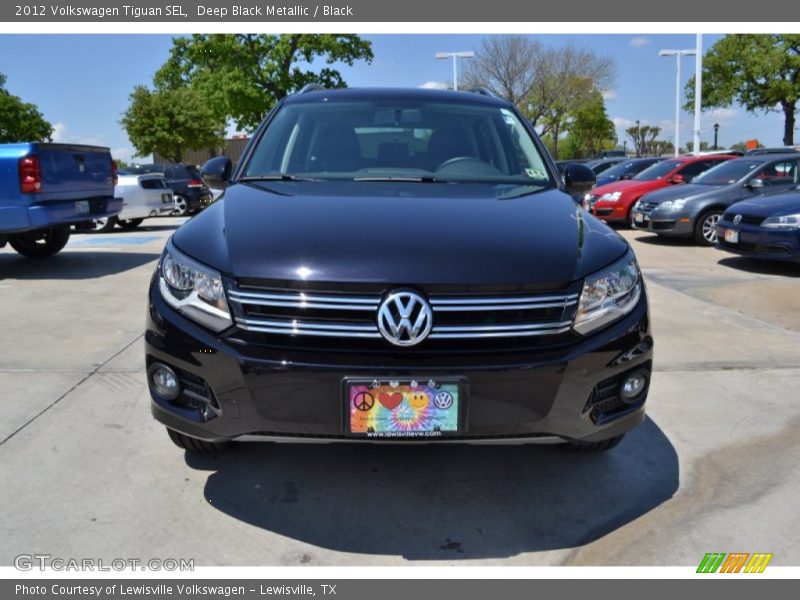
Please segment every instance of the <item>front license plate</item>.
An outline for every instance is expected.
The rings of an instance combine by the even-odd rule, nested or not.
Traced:
[[[640,212],[636,212],[634,215],[634,219],[636,223],[643,223],[645,220],[644,214]]]
[[[173,203],[173,199],[172,195],[168,193],[164,193],[163,195],[162,193],[162,203],[165,204],[171,204]]]
[[[734,244],[738,243],[739,239],[739,231],[732,229],[726,229],[724,233],[724,240],[728,243]]]
[[[75,202],[75,206],[76,214],[90,214],[90,208],[88,200],[80,200]]]
[[[346,425],[349,433],[378,438],[414,438],[437,437],[462,431],[461,414],[464,402],[464,380],[454,379],[422,379],[416,380],[365,380],[346,379],[344,389],[347,406]]]

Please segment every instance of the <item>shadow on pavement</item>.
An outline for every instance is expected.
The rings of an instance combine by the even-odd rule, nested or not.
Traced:
[[[726,257],[718,261],[719,265],[757,274],[775,275],[789,277],[800,277],[800,263],[794,263],[754,259],[743,257]]]
[[[86,251],[72,252],[67,249],[49,258],[35,259],[26,258],[14,253],[0,253],[0,280],[7,279],[27,280],[58,279],[70,280],[89,279],[123,272],[157,260],[161,255],[157,253],[143,253],[110,251],[104,252]]]
[[[659,246],[696,246],[695,242],[690,238],[683,238],[677,237],[671,238],[653,234],[646,234],[644,235],[640,235],[635,238],[635,241],[647,244]]]
[[[586,544],[636,519],[672,497],[679,485],[679,461],[671,442],[651,419],[629,434],[615,450],[600,455],[577,455],[555,446],[376,445],[368,444],[295,445],[244,443],[217,457],[186,453],[187,464],[194,469],[211,471],[203,493],[210,505],[239,520],[298,541],[341,552],[402,556],[411,560],[501,559],[526,552],[568,548]]]

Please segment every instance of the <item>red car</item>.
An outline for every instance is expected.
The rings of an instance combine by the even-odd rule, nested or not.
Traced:
[[[618,181],[595,188],[584,197],[584,207],[598,217],[607,222],[630,223],[632,206],[645,194],[671,185],[688,183],[696,176],[721,162],[738,157],[731,155],[717,155],[691,156],[678,157],[661,161],[642,171],[631,179]]]

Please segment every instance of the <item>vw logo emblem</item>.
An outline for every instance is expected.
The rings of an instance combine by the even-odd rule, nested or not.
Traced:
[[[741,222],[742,218],[742,214],[738,214],[734,217],[733,222],[736,226],[737,225]]]
[[[431,308],[427,301],[418,294],[412,291],[397,291],[389,294],[379,306],[377,316],[377,325],[382,336],[392,344],[400,346],[413,346],[424,340],[430,333],[433,323],[433,316]]]

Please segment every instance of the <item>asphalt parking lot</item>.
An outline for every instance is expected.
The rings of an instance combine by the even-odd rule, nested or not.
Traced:
[[[610,453],[594,456],[573,455],[551,446],[415,446],[243,444],[219,457],[197,457],[178,451],[151,417],[143,366],[142,334],[148,281],[166,239],[181,220],[161,218],[134,232],[74,236],[63,253],[43,261],[25,260],[7,248],[0,251],[0,408],[0,503],[4,517],[0,564],[10,565],[17,554],[45,553],[64,558],[193,558],[198,565],[335,565],[432,563],[530,565],[697,565],[706,552],[772,552],[774,565],[800,564],[800,434],[800,265],[771,266],[679,242],[661,242],[641,232],[622,231],[634,244],[648,283],[656,344],[655,373],[648,403],[648,420]]]

